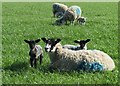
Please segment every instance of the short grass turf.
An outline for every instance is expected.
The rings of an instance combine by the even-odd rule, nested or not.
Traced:
[[[2,70],[2,83],[5,84],[116,84],[118,81],[118,66],[117,68],[118,62],[118,4],[116,3],[88,3],[76,2],[72,3],[72,2],[63,3],[69,6],[73,5],[77,5],[80,6],[83,12],[82,16],[88,17],[87,18],[87,20],[86,25],[80,25],[76,24],[73,26],[74,25],[70,25],[56,26],[51,24],[57,19],[52,17],[52,3],[50,2],[42,3],[44,2],[36,3],[30,3],[26,2],[28,3],[2,3]],[[29,62],[29,47],[24,41],[24,39],[35,39],[40,38],[43,37],[47,37],[60,38],[62,39],[61,43],[64,44],[74,44],[73,40],[78,39],[86,39],[88,38],[92,40],[88,43],[88,49],[96,49],[101,50],[105,52],[112,57],[116,65],[116,67],[114,71],[99,72],[86,72],[82,71],[60,72],[57,71],[51,72],[48,69],[50,62],[48,54],[44,51],[44,56],[42,65],[38,65],[37,69],[31,68]],[[39,44],[43,47],[43,51],[45,45],[43,41],[41,41],[37,44]]]

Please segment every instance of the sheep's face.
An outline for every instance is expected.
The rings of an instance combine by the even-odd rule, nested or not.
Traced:
[[[63,16],[63,12],[58,12],[56,14],[55,12],[55,16],[58,18],[61,18]]]
[[[81,25],[85,25],[86,19],[85,17],[81,17],[77,20]]]
[[[55,39],[57,40],[53,39],[49,39],[43,38],[41,39],[46,43],[45,50],[47,52],[52,52],[56,44],[62,40],[60,39]]]
[[[56,26],[57,25],[61,25],[65,24],[65,21],[63,17],[61,17],[61,18],[55,21]]]
[[[79,44],[81,49],[85,49],[84,48],[86,44],[87,43],[91,40],[89,39],[85,40],[75,40],[74,42]]]

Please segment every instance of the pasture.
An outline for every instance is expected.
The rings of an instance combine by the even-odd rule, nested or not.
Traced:
[[[80,6],[83,11],[82,17],[83,16],[87,17],[87,20],[86,25],[80,25],[76,24],[73,26],[74,25],[70,25],[56,26],[51,24],[57,19],[52,17],[52,2],[41,2],[37,3],[29,2],[19,3],[15,2],[17,3],[2,3],[2,83],[5,84],[116,84],[118,81],[118,66],[117,68],[118,62],[118,4],[116,3],[98,3],[92,2],[94,3],[73,2],[75,3],[71,2],[63,3],[69,6],[73,5],[77,5]],[[50,63],[50,61],[47,53],[44,50],[44,56],[42,65],[39,65],[39,61],[37,69],[33,68],[30,67],[29,60],[29,47],[24,41],[24,39],[34,39],[41,38],[43,37],[47,37],[60,38],[62,39],[61,43],[64,44],[74,44],[73,40],[76,39],[86,39],[88,38],[92,40],[88,43],[88,49],[96,49],[101,50],[105,52],[112,57],[112,58],[115,62],[116,66],[115,70],[111,71],[101,72],[87,72],[81,71],[61,72],[55,71],[52,73],[48,70],[48,66]],[[42,40],[37,44],[39,44],[43,47],[43,51],[45,45],[43,41]]]

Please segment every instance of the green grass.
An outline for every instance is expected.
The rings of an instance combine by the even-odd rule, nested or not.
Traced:
[[[87,17],[87,20],[86,25],[81,26],[77,24],[73,26],[72,25],[54,26],[51,24],[57,19],[55,18],[51,18],[52,16],[52,3],[48,2],[44,3],[43,2],[39,3],[34,3],[30,2],[32,3],[3,3],[2,8],[2,68],[3,66],[2,75],[2,80],[3,84],[36,84],[90,84],[116,84],[118,81],[118,66],[117,68],[118,62],[118,10],[117,3],[81,3],[83,2],[76,3],[78,2],[70,3],[71,2],[64,3],[69,6],[73,5],[77,5],[80,6],[83,11],[83,16]],[[90,38],[91,40],[88,45],[88,49],[96,49],[101,50],[105,52],[112,57],[112,58],[115,62],[116,66],[115,70],[111,72],[110,71],[102,72],[91,73],[87,72],[79,72],[75,71],[67,72],[61,72],[55,71],[52,73],[48,70],[48,66],[50,62],[49,58],[46,52],[44,50],[44,57],[42,65],[38,65],[37,69],[31,68],[29,62],[29,54],[28,56],[29,49],[28,45],[24,42],[24,39],[35,39],[40,38],[43,37],[49,37],[60,38],[62,39],[61,43],[64,44],[74,44],[72,40],[79,39],[85,39]],[[43,41],[40,41],[40,45],[44,48],[45,45]]]

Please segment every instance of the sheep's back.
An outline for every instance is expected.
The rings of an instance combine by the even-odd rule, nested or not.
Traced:
[[[53,7],[53,11],[59,12],[63,12],[64,13],[68,8],[66,5],[58,3],[54,3],[52,7]]]
[[[81,17],[82,12],[80,7],[78,6],[72,6],[68,8],[68,11],[73,11],[75,16],[75,19],[79,19],[77,18]]]
[[[84,61],[89,62],[87,63],[92,63],[97,62],[103,65],[103,69],[106,70],[113,70],[115,67],[115,65],[111,57],[105,53],[101,51],[97,50],[82,50],[76,51],[65,49],[64,48],[62,54],[61,52],[62,58],[62,59],[66,60],[66,63],[69,63],[70,60],[71,64],[79,64]],[[74,65],[73,67],[75,67]]]

